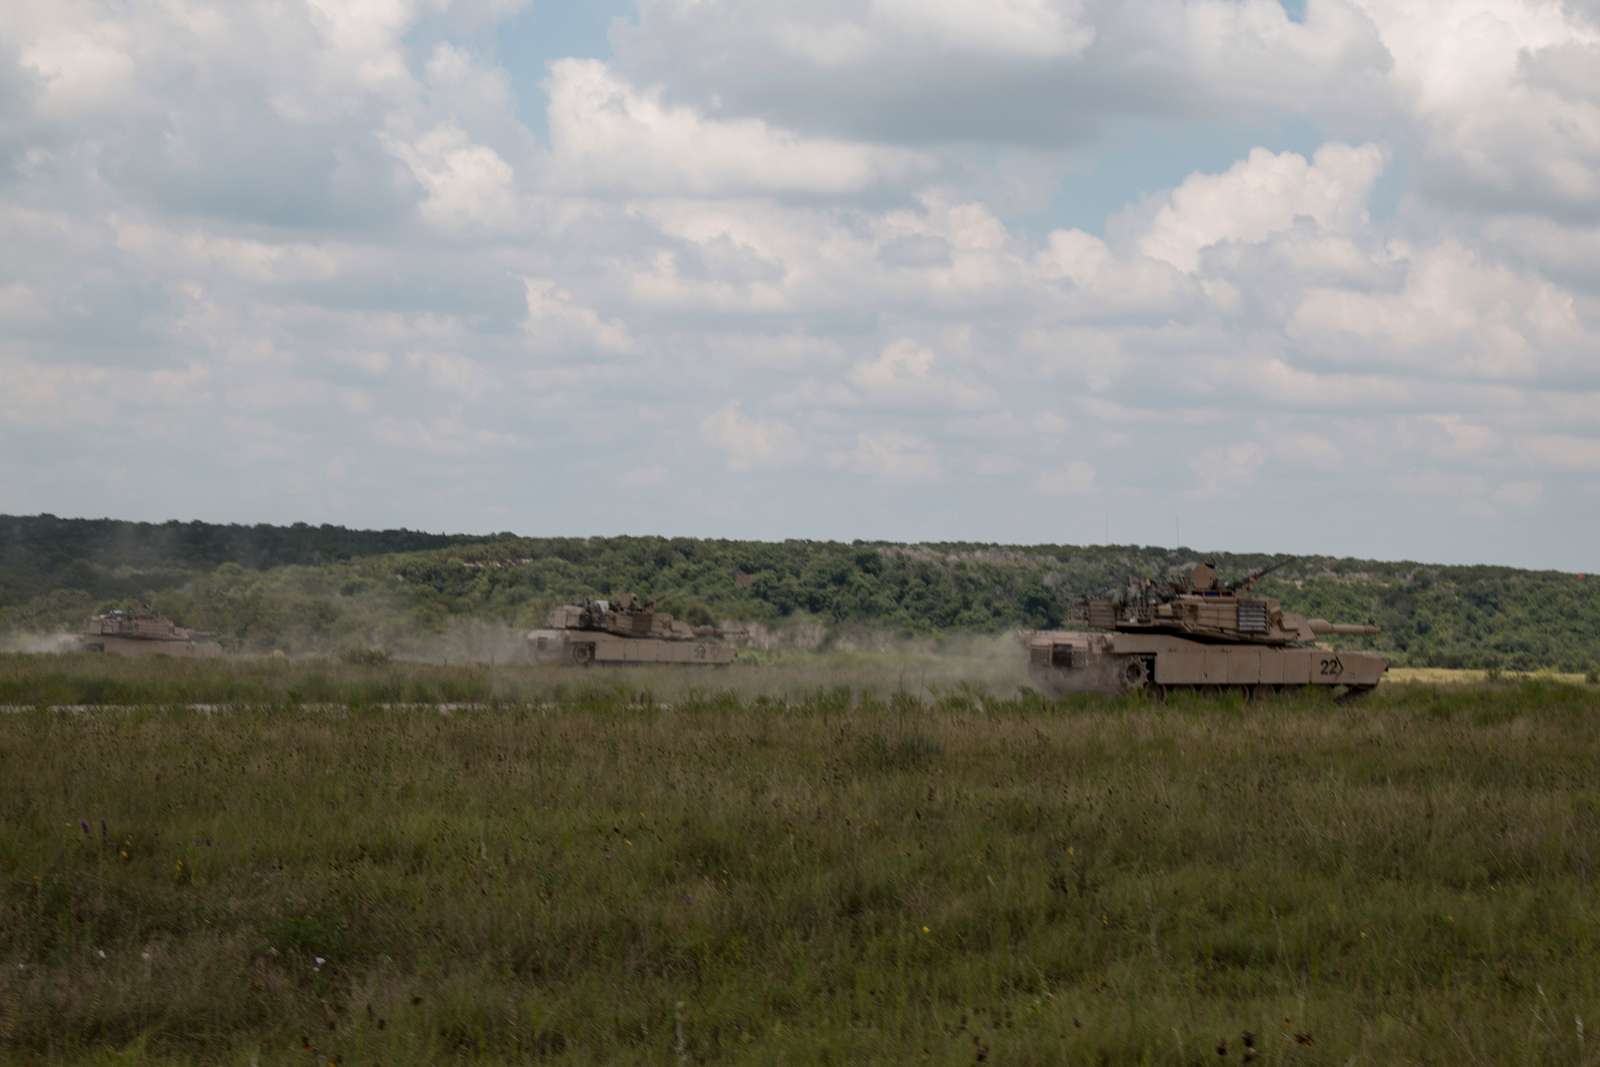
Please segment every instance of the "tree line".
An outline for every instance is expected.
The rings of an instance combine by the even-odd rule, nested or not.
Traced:
[[[484,620],[518,628],[537,625],[551,606],[585,597],[635,591],[691,622],[730,621],[777,627],[805,620],[836,634],[869,628],[909,635],[939,635],[1060,626],[1078,597],[1121,585],[1130,575],[1157,577],[1203,556],[1194,550],[1139,546],[1010,546],[977,543],[773,542],[647,537],[538,538],[431,534],[407,530],[357,531],[335,526],[232,526],[63,519],[48,516],[0,517],[0,631],[75,626],[86,614],[112,604],[146,603],[186,624],[214,631],[230,646],[249,651],[371,645],[403,632],[443,631],[455,620]],[[1306,556],[1296,558],[1257,586],[1292,610],[1339,621],[1378,622],[1385,632],[1369,644],[1412,666],[1589,669],[1600,662],[1600,592],[1582,576],[1558,572]],[[1208,554],[1225,576],[1243,574],[1273,561],[1269,555]]]

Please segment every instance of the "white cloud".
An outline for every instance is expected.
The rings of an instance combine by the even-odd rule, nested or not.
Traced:
[[[1339,470],[1342,465],[1342,452],[1326,435],[1311,432],[1299,431],[1289,431],[1272,435],[1272,447],[1274,458],[1287,464],[1322,471]]]
[[[424,219],[446,230],[471,226],[506,227],[516,218],[515,176],[512,168],[490,147],[472,143],[458,126],[437,126],[410,144],[390,137],[386,141],[388,147],[410,170],[427,192],[421,208]]]
[[[401,37],[415,17],[421,5],[411,0],[307,0],[314,24],[334,51],[346,62],[361,81],[372,84],[403,80],[408,76],[404,57],[400,49]]]
[[[132,83],[135,65],[128,49],[127,36],[117,24],[81,16],[77,19],[48,20],[40,33],[27,44],[21,54],[22,64],[42,77],[46,85],[48,106],[57,116],[103,103]]]
[[[0,319],[13,320],[39,317],[43,312],[44,306],[37,293],[27,285],[17,282],[6,284],[0,282]]]
[[[1499,481],[1476,474],[1430,469],[1394,476],[1391,483],[1395,490],[1406,495],[1435,498],[1444,505],[1463,514],[1484,519],[1493,519],[1508,515],[1512,516],[1536,505],[1543,496],[1543,483],[1529,479]]]
[[[626,328],[620,323],[603,319],[593,310],[578,303],[572,294],[549,279],[526,276],[523,280],[526,308],[525,329],[533,347],[540,351],[582,354],[585,350],[624,354],[632,349],[633,344]]]
[[[214,403],[213,374],[208,366],[194,364],[154,370],[98,367],[68,362],[46,363],[0,356],[0,377],[7,385],[0,393],[0,426],[27,427],[38,429],[100,427],[171,419],[175,410],[181,411]]]
[[[857,365],[850,375],[852,381],[862,389],[891,391],[914,387],[928,380],[935,357],[932,351],[906,339],[901,339],[884,348],[875,360]]]
[[[146,258],[154,258],[198,272],[225,271],[246,280],[263,283],[312,282],[328,280],[338,275],[341,265],[340,250],[330,242],[266,241],[221,234],[190,226],[179,230],[132,218],[111,219],[118,249]]]
[[[628,282],[629,293],[639,304],[678,309],[692,309],[728,314],[756,314],[780,312],[790,307],[790,299],[778,277],[725,277],[709,271],[685,270],[684,257],[672,251],[660,250],[630,271]]]
[[[920,436],[895,430],[860,431],[850,447],[833,452],[829,459],[833,466],[860,475],[898,481],[926,481],[938,478],[941,471],[939,460],[932,444]]]
[[[1403,107],[1421,138],[1430,186],[1470,208],[1517,205],[1563,215],[1600,213],[1600,102],[1594,88],[1592,56],[1600,42],[1600,26],[1568,7],[1548,0],[1356,0],[1379,29],[1384,45],[1394,58],[1393,80]]]
[[[635,23],[621,22],[614,31],[619,67],[640,84],[661,84],[672,97],[726,116],[756,116],[795,128],[826,129],[902,143],[998,142],[1053,146],[1087,139],[1106,121],[1129,115],[1186,115],[1209,110],[1295,111],[1319,103],[1348,104],[1379,86],[1388,61],[1370,20],[1344,2],[1312,0],[1304,23],[1291,20],[1278,0],[1016,0],[1003,3],[951,0],[796,5],[778,0],[643,0]]]
[[[1114,259],[1104,240],[1080,230],[1054,230],[1049,236],[1047,249],[1039,254],[1039,264],[1047,276],[1067,278],[1079,287],[1091,286]]]
[[[799,438],[791,426],[780,420],[763,420],[745,416],[738,401],[730,401],[718,410],[704,418],[700,425],[702,438],[723,452],[728,470],[743,471],[788,463],[796,459],[800,451]]]
[[[1370,19],[1347,0],[1307,0],[1302,21],[1291,20],[1279,0],[1186,0],[1172,31],[1157,38],[1192,82],[1188,88],[1289,111],[1310,105],[1350,110],[1364,106],[1364,97],[1376,89],[1391,62]],[[1158,18],[1170,9],[1159,2],[1128,4],[1128,23],[1139,17]]]
[[[1206,499],[1232,494],[1253,484],[1268,458],[1268,453],[1262,445],[1254,442],[1235,442],[1230,444],[1202,448],[1188,463],[1192,476],[1188,491],[1191,496]]]
[[[365,349],[367,350],[336,351],[331,354],[334,361],[341,364],[359,369],[370,375],[377,376],[387,373],[393,362],[389,353],[379,350]]]
[[[1037,491],[1053,497],[1089,495],[1096,488],[1096,471],[1092,464],[1082,460],[1075,460],[1038,474],[1035,484]]]
[[[1311,161],[1291,152],[1276,154],[1259,148],[1222,175],[1192,175],[1170,195],[1137,245],[1142,253],[1193,274],[1205,249],[1225,241],[1258,242],[1292,227],[1297,219],[1307,218],[1327,230],[1347,230],[1365,221],[1367,197],[1384,164],[1383,150],[1372,144],[1356,147],[1330,143],[1320,148]]]
[[[99,421],[107,417],[114,408],[110,393],[102,388],[113,376],[104,368],[42,364],[30,361],[0,359],[0,372],[3,372],[6,388],[0,391],[0,418],[6,425],[36,427]]]
[[[429,415],[419,419],[407,420],[386,416],[376,421],[371,430],[374,440],[386,447],[418,452],[440,457],[459,458],[501,451],[517,446],[519,442],[516,435],[472,425],[457,415]]]
[[[1363,374],[1344,371],[1310,370],[1296,366],[1281,358],[1271,358],[1263,361],[1237,364],[1235,375],[1240,391],[1271,404],[1300,408],[1343,410],[1413,406],[1424,401],[1426,390],[1420,390],[1412,381],[1377,372]]]
[[[1434,457],[1453,459],[1479,457],[1499,452],[1504,448],[1504,435],[1490,427],[1456,414],[1422,416],[1403,427],[1402,431],[1412,444]]]
[[[431,351],[412,351],[406,357],[407,366],[421,372],[431,387],[471,397],[478,396],[490,385],[488,376],[483,368],[473,360],[459,353]]]
[[[908,37],[926,39],[932,47],[945,52],[988,52],[999,56],[1038,59],[1066,59],[1081,53],[1095,38],[1094,28],[1085,21],[1081,2],[1062,3],[1057,0],[872,0],[866,15],[880,41],[904,40]]]
[[[811,335],[803,332],[753,333],[734,328],[704,337],[701,347],[707,357],[731,366],[798,372],[842,363],[846,359],[844,345],[835,338]]]
[[[1390,365],[1398,361],[1449,376],[1531,380],[1544,372],[1566,369],[1580,359],[1580,351],[1600,338],[1586,327],[1573,296],[1552,283],[1488,261],[1458,243],[1446,242],[1415,255],[1399,292],[1372,292],[1341,288],[1310,288],[1287,324],[1290,335],[1330,361]]]
[[[850,381],[867,396],[890,403],[924,407],[976,408],[993,402],[993,392],[948,378],[934,370],[937,358],[932,350],[910,339],[900,338],[885,346],[876,358],[857,364],[849,374]]]
[[[1556,469],[1589,473],[1600,473],[1600,439],[1566,434],[1538,434],[1520,442],[1519,450],[1521,454],[1541,465]]]
[[[567,186],[589,190],[609,189],[653,195],[690,194],[730,194],[748,191],[839,194],[856,193],[927,172],[931,164],[915,153],[829,138],[807,138],[756,119],[722,120],[708,118],[687,107],[665,104],[659,91],[635,89],[598,60],[560,60],[551,66],[549,119],[556,174]]]
[[[628,263],[627,285],[641,302],[675,310],[744,315],[855,313],[865,305],[917,309],[932,297],[940,300],[945,318],[986,306],[1011,303],[1038,279],[1028,264],[1032,251],[984,206],[928,192],[913,206],[878,213],[784,203],[750,197],[731,199],[676,198],[630,205],[630,216],[651,221],[668,240]],[[909,262],[893,258],[910,241],[939,246],[940,256]]]
[[[1563,283],[1595,293],[1600,293],[1600,226],[1579,226],[1538,216],[1522,214],[1508,214],[1486,220],[1482,228],[1486,240],[1498,251],[1514,260],[1534,267]]]
[[[1035,257],[1036,269],[1044,279],[1069,281],[1076,290],[1063,298],[1063,307],[1076,317],[1102,319],[1147,315],[1192,313],[1203,304],[1204,287],[1168,262],[1135,253],[1127,256],[1116,256],[1103,240],[1079,230],[1056,230],[1049,235],[1047,247]]]

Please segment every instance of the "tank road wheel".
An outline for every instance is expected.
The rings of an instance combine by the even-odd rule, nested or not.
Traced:
[[[1120,671],[1122,687],[1125,692],[1143,691],[1150,686],[1153,672],[1151,663],[1146,658],[1129,658],[1123,664]]]
[[[569,647],[569,659],[573,664],[586,667],[592,664],[594,657],[594,646],[589,644],[576,644]]]

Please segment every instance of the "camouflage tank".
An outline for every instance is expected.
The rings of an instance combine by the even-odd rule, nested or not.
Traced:
[[[221,655],[221,645],[209,634],[178,626],[171,621],[145,610],[130,611],[118,609],[89,618],[78,636],[78,648],[83,651],[129,656],[164,655],[192,658],[202,658]]]
[[[671,664],[716,666],[731,663],[736,650],[722,640],[723,634],[714,627],[693,627],[630,595],[623,595],[613,600],[591,600],[579,605],[564,605],[551,610],[544,628],[527,633],[529,651],[534,660],[588,666],[594,664],[627,664],[638,665]]]
[[[1185,570],[1163,588],[1148,580],[1135,580],[1122,595],[1086,598],[1069,621],[1082,629],[1025,633],[1030,675],[1049,691],[1117,692],[1146,689],[1243,689],[1249,693],[1315,686],[1341,689],[1345,696],[1357,696],[1373,690],[1389,667],[1385,658],[1372,652],[1334,651],[1317,642],[1322,637],[1376,635],[1380,628],[1369,624],[1337,624],[1284,611],[1277,599],[1251,595],[1254,581],[1287,563],[1286,559],[1230,585],[1219,582],[1214,564],[1207,562]]]

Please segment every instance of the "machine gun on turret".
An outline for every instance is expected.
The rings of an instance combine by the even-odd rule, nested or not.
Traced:
[[[1233,583],[1228,587],[1230,592],[1236,595],[1246,593],[1251,589],[1256,581],[1283,568],[1293,561],[1294,557],[1288,556],[1250,572],[1241,579]]]

